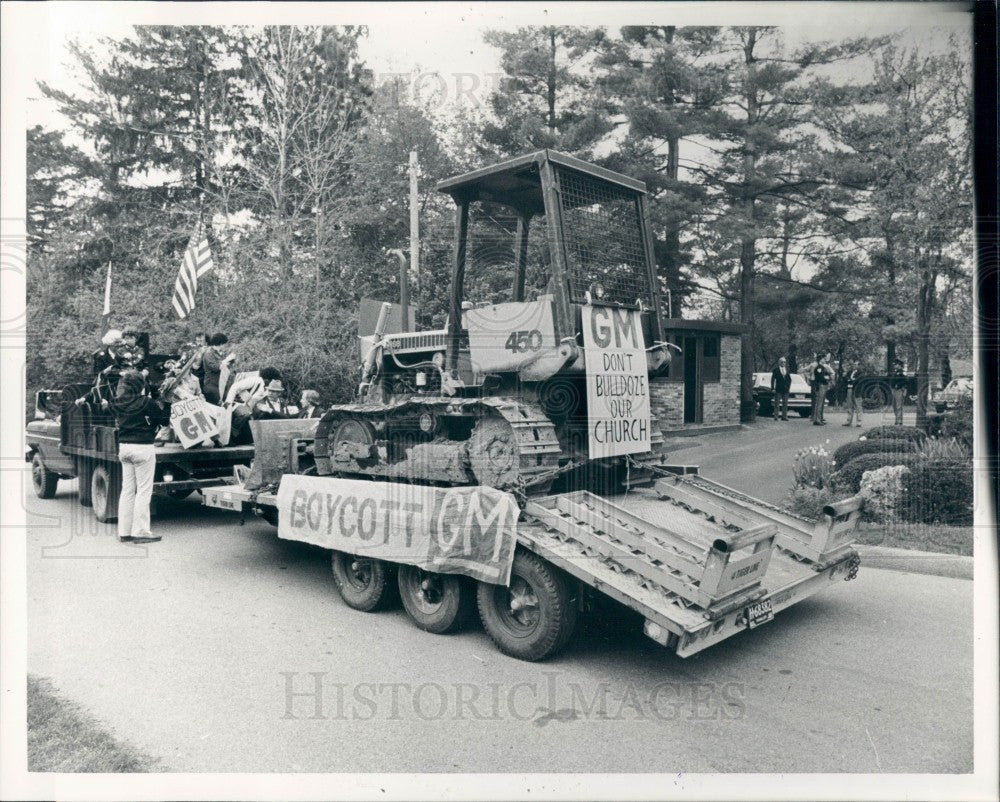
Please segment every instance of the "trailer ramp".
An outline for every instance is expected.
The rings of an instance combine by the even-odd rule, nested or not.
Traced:
[[[654,488],[660,497],[702,512],[721,524],[743,528],[771,524],[775,526],[777,534],[776,543],[778,547],[801,559],[822,565],[838,559],[849,550],[860,520],[861,497],[857,496],[825,507],[819,520],[808,519],[699,475],[686,475],[665,478],[656,482]]]
[[[577,579],[645,616],[644,633],[686,657],[737,633],[770,621],[775,613],[826,587],[834,579],[851,579],[857,572],[857,554],[848,547],[820,566],[776,546],[779,525],[747,515],[740,522],[720,520],[713,509],[702,509],[651,490],[640,490],[609,500],[583,491],[528,501],[518,531],[524,546],[547,559]]]

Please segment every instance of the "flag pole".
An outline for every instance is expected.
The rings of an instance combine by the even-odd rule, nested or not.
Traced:
[[[102,313],[104,331],[107,332],[110,326],[111,306],[111,261],[109,260],[107,266],[106,282],[104,296],[104,301]]]

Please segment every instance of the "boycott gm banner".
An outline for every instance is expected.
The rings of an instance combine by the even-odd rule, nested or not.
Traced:
[[[279,515],[278,533],[280,538],[300,541],[346,553],[412,565],[433,572],[464,575],[492,584],[508,585],[515,550],[519,507],[512,495],[487,486],[440,488],[400,483],[295,475],[284,475],[281,480],[277,496]]]
[[[582,309],[582,318],[586,368],[589,458],[593,459],[651,451],[651,425],[647,362],[640,314],[638,310],[586,305]]]

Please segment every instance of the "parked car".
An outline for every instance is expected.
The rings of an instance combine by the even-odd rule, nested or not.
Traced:
[[[956,377],[946,387],[933,393],[930,400],[938,413],[943,412],[949,407],[953,407],[961,401],[971,401],[973,390],[972,377]]]
[[[808,417],[811,413],[812,406],[810,385],[802,374],[792,374],[792,379],[788,404],[789,411],[795,411],[802,417]],[[774,416],[773,394],[771,390],[771,372],[758,372],[753,374],[754,385],[753,390],[754,398],[757,404],[758,414],[762,416]]]

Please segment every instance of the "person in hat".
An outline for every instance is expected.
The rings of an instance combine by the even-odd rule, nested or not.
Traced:
[[[282,382],[277,378],[268,383],[265,389],[265,397],[254,405],[252,413],[253,420],[261,420],[288,419],[291,415],[284,397],[284,387]]]

